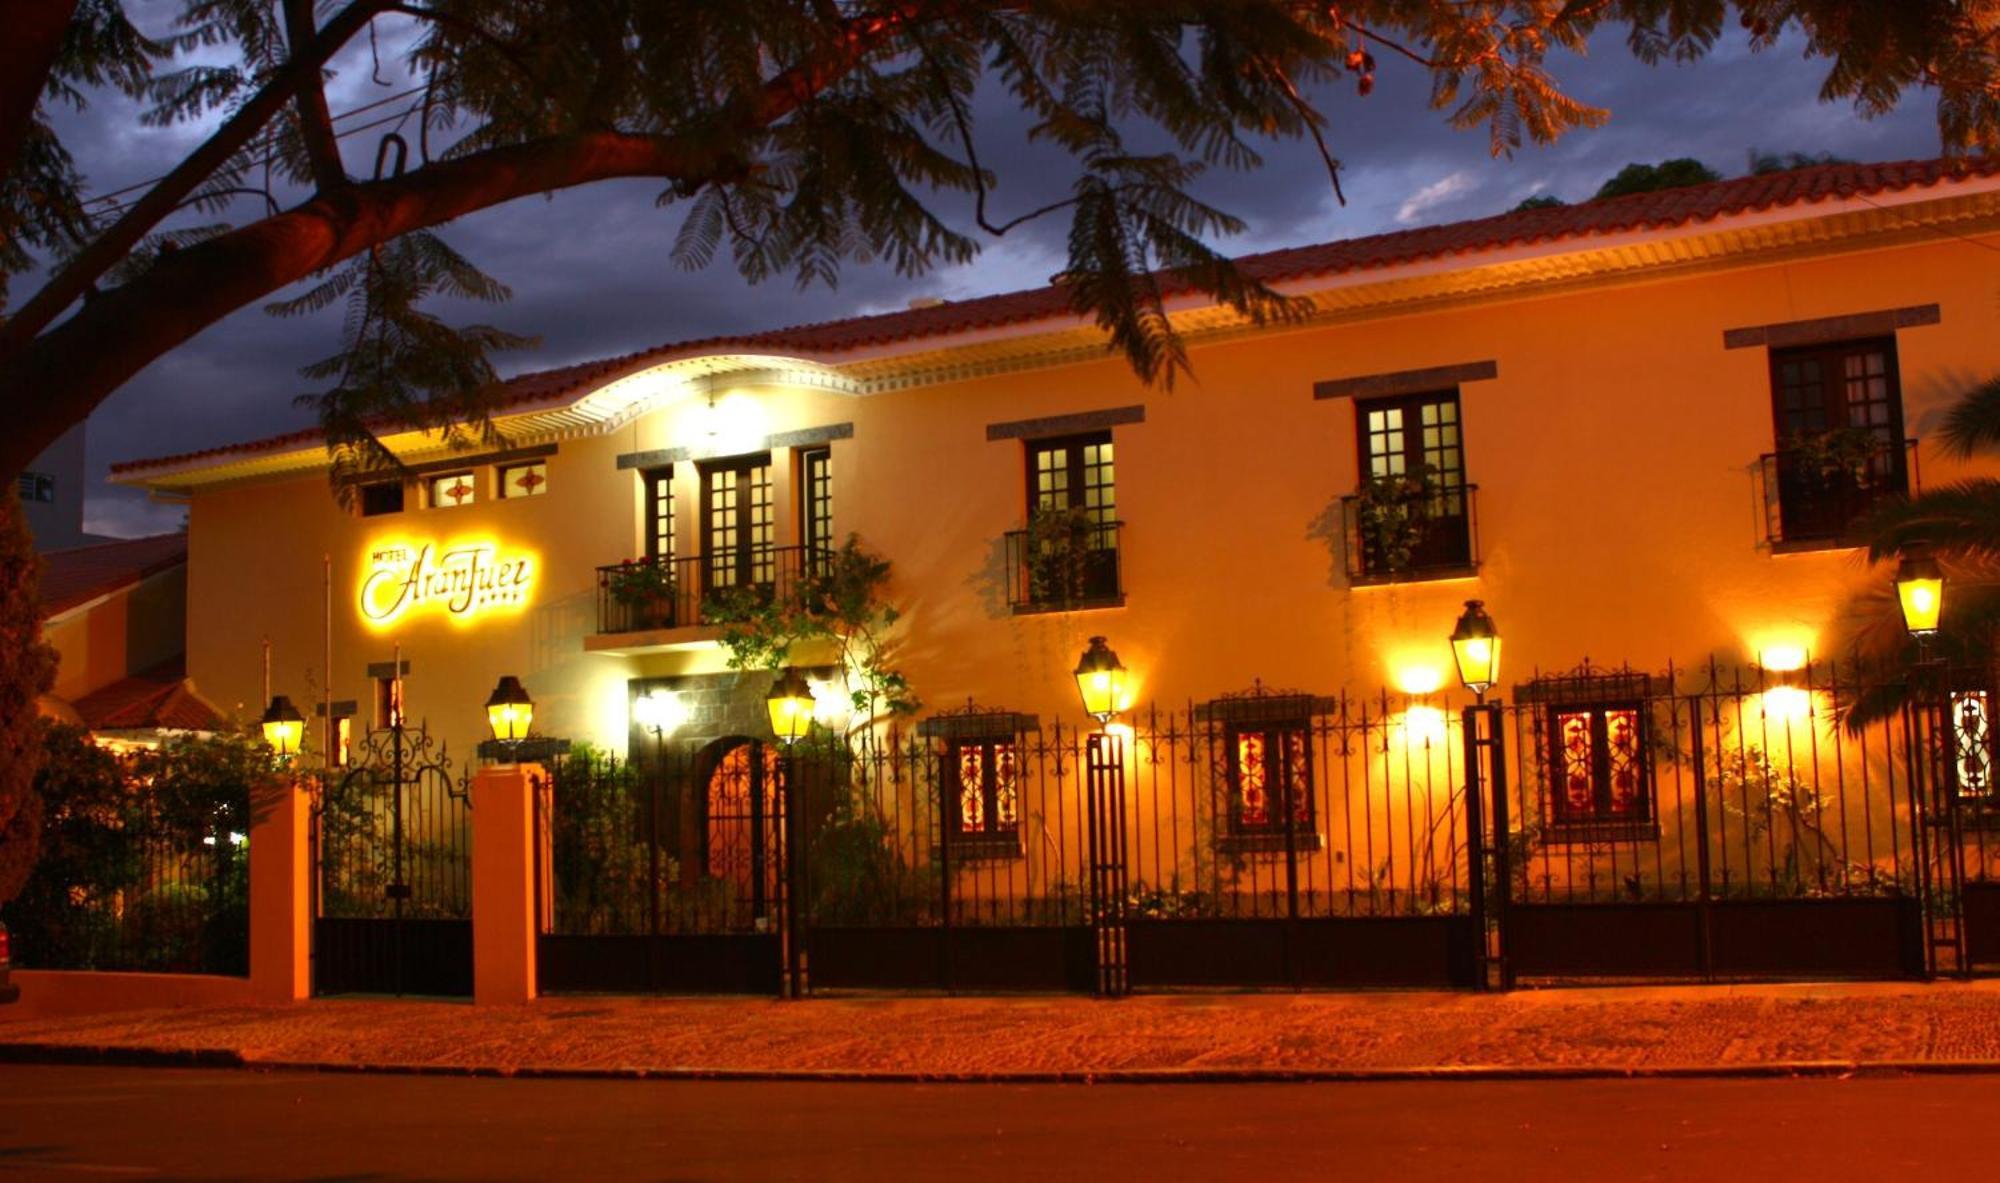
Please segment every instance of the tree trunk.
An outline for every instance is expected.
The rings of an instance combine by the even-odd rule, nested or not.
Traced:
[[[9,6],[6,16],[5,48],[0,49],[0,176],[5,176],[13,169],[76,4],[76,0],[41,0]]]

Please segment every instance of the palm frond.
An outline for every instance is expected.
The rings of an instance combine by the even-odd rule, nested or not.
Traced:
[[[1966,392],[1948,411],[1938,432],[1938,438],[1948,453],[1964,459],[1983,451],[2000,451],[2000,376],[1996,376]]]

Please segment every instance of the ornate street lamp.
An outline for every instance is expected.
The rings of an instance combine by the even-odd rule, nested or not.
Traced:
[[[516,748],[528,736],[534,713],[534,703],[517,676],[507,675],[501,678],[484,706],[494,741]]]
[[[1495,623],[1480,600],[1468,600],[1450,638],[1455,662],[1461,683],[1483,703],[1484,695],[1498,680],[1501,639]]]
[[[1893,579],[1906,630],[1921,644],[1937,634],[1942,604],[1943,574],[1935,559],[1925,552],[1903,556]]]
[[[766,698],[772,729],[776,737],[788,747],[807,734],[813,721],[815,703],[809,683],[794,667],[786,667]]]
[[[305,719],[286,695],[275,695],[260,720],[264,740],[281,760],[288,760],[299,753],[305,725]]]
[[[1086,713],[1102,723],[1108,723],[1119,711],[1125,696],[1127,672],[1116,653],[1109,648],[1105,636],[1093,636],[1074,673]]]

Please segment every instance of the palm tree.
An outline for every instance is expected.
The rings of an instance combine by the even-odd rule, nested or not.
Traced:
[[[1955,668],[1992,668],[2000,656],[2000,477],[1969,477],[1883,505],[1859,524],[1872,563],[1925,552],[1936,558],[1947,579],[1948,592],[1938,632],[1928,643],[1929,655]],[[1851,598],[1836,626],[1838,651],[1846,651],[1878,669],[1904,665],[1915,645],[1903,627],[1897,600],[1887,580]],[[2000,455],[2000,376],[1969,389],[1947,413],[1936,438],[1945,454],[1961,459]],[[1855,700],[1844,713],[1847,726],[1854,731],[1897,710],[1908,696],[1907,683],[1897,679]]]

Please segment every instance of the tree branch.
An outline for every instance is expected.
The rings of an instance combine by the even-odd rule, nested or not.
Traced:
[[[329,20],[316,37],[205,142],[65,265],[10,319],[0,323],[0,363],[20,353],[29,342],[116,265],[164,218],[221,166],[248,144],[306,81],[316,81],[325,62],[382,9],[385,0],[358,0]]]
[[[317,186],[322,190],[337,188],[348,180],[342,161],[324,89],[322,72],[315,68],[310,81],[300,81],[296,98],[296,105],[305,147]],[[288,41],[294,60],[311,45],[314,34],[313,0],[284,0],[284,15]]]
[[[46,446],[151,361],[238,309],[375,245],[518,198],[615,178],[669,178],[691,191],[717,179],[743,175],[745,164],[718,151],[709,136],[652,136],[592,131],[487,150],[388,179],[347,185],[288,211],[169,254],[136,280],[87,301],[73,317],[0,358],[0,411],[8,416],[9,430],[0,441],[0,474],[15,475]],[[756,125],[775,123],[850,70],[929,6],[925,0],[899,0],[885,14],[856,19],[822,51],[774,75],[743,109]],[[363,6],[358,3],[322,28],[321,38],[360,27],[342,20]]]

